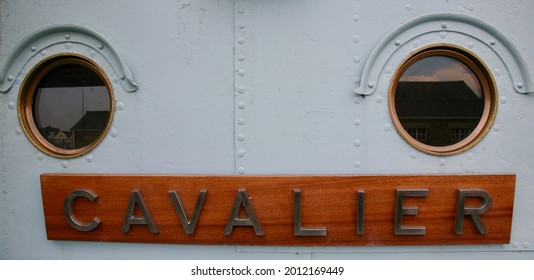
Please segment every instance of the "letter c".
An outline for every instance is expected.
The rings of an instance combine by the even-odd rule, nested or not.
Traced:
[[[82,197],[86,198],[91,202],[95,201],[98,197],[96,194],[88,190],[82,190],[78,189],[78,190],[73,191],[65,198],[64,203],[64,214],[65,218],[71,227],[79,231],[87,232],[93,230],[98,227],[101,221],[99,218],[95,217],[93,219],[90,223],[85,224],[79,221],[74,215],[73,210],[73,206],[74,202],[78,197]]]

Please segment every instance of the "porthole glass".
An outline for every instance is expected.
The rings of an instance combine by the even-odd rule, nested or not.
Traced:
[[[111,122],[113,110],[113,100],[110,85],[102,71],[95,63],[81,56],[67,55],[53,57],[43,62],[30,71],[22,86],[19,101],[19,114],[22,125],[27,136],[35,146],[47,154],[58,157],[75,157],[86,153],[94,148],[103,138]]]
[[[396,72],[391,83],[389,105],[393,121],[399,133],[409,144],[422,151],[437,155],[448,155],[462,152],[479,142],[489,130],[496,113],[496,92],[492,76],[484,65],[475,55],[461,48],[447,46],[428,48],[418,52],[408,58],[399,68]]]

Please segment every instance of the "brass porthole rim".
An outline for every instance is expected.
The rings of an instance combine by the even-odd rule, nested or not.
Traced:
[[[67,159],[82,156],[90,152],[100,144],[107,134],[111,126],[114,115],[114,97],[111,84],[105,72],[96,62],[85,56],[75,53],[60,53],[51,56],[37,63],[27,74],[23,81],[19,91],[18,106],[18,117],[23,131],[33,146],[45,154],[57,158]],[[33,101],[36,89],[43,77],[53,69],[59,66],[67,64],[78,64],[86,67],[98,75],[105,85],[109,96],[109,116],[105,127],[97,138],[90,144],[81,148],[69,150],[60,148],[52,144],[42,136],[37,127],[33,114]]]
[[[401,63],[394,73],[390,84],[388,105],[391,118],[398,134],[411,146],[420,151],[431,155],[440,156],[448,156],[463,153],[479,143],[489,132],[494,122],[497,113],[498,101],[498,92],[494,77],[485,63],[474,53],[460,46],[449,44],[433,44],[417,50],[408,55]],[[474,130],[469,136],[455,144],[447,146],[433,146],[422,143],[412,137],[401,124],[396,112],[395,103],[395,99],[396,89],[400,78],[409,67],[422,58],[431,56],[436,54],[440,54],[454,58],[465,64],[470,70],[474,72],[481,85],[482,91],[484,95],[484,109],[482,115],[478,124]]]

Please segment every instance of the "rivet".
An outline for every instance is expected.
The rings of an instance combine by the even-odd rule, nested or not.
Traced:
[[[360,20],[360,16],[357,14],[356,13],[353,17],[353,21],[358,22]]]
[[[467,44],[468,48],[473,49],[475,47],[475,43],[473,41],[469,41]]]
[[[361,60],[362,59],[358,56],[354,56],[353,60],[355,63],[359,63]]]
[[[524,242],[523,245],[524,248],[527,249],[530,247],[530,243],[527,241],[528,242]]]
[[[40,162],[41,161],[44,159],[44,154],[40,152],[38,152],[37,154],[37,158]]]
[[[125,104],[124,103],[119,101],[118,103],[117,101],[117,109],[119,110],[123,110],[125,108]]]
[[[496,68],[494,71],[495,76],[500,76],[501,74],[501,72],[499,68]]]
[[[120,78],[120,80],[125,80],[125,76],[123,75],[121,75]]]
[[[472,160],[474,158],[474,154],[470,152],[470,154],[469,152],[466,156],[467,160]]]
[[[360,119],[356,119],[355,121],[354,119],[354,125],[356,126],[360,126],[361,122],[361,120]]]
[[[358,139],[356,139],[353,143],[354,146],[357,147],[361,146],[361,141]]]
[[[440,159],[439,161],[439,165],[441,166],[445,166],[446,165],[446,161],[444,159]]]
[[[441,26],[444,30],[445,29],[447,28],[447,23],[442,23]]]
[[[96,51],[95,50],[91,50],[90,53],[90,57],[95,57],[96,55]]]
[[[245,119],[243,118],[239,118],[238,121],[239,126],[240,125],[244,125],[245,123]]]
[[[412,8],[410,4],[407,4],[404,6],[405,10],[410,11]]]
[[[114,128],[113,127],[110,131],[110,135],[113,137],[117,137],[118,135],[118,131]]]
[[[245,92],[245,87],[243,85],[239,85],[241,86],[238,86],[236,90],[237,90],[237,92],[242,94],[243,93]]]
[[[501,98],[500,96],[500,103],[502,104],[506,104],[507,102],[507,97],[506,96],[502,96]]]
[[[492,40],[489,41],[490,45],[494,46],[496,43],[496,41],[492,39]]]
[[[65,39],[68,39],[66,40],[70,39],[71,35],[70,37],[70,34],[67,34],[65,35]]]
[[[40,53],[41,56],[44,57],[48,55],[48,52],[46,50],[42,50]]]
[[[374,88],[374,86],[375,86],[373,82],[370,82],[367,84],[368,88]]]
[[[68,162],[66,161],[61,161],[60,165],[62,166],[60,167],[67,168],[68,166]]]
[[[354,102],[356,104],[360,104],[362,102],[363,98],[360,96],[356,96]]]
[[[384,125],[384,129],[386,132],[390,132],[393,128],[391,124],[386,124]]]
[[[500,132],[501,131],[501,127],[500,124],[496,124],[495,126],[494,124],[494,131],[496,132]]]
[[[361,167],[361,162],[359,161],[355,161],[354,163],[354,167],[359,168]]]
[[[241,14],[244,14],[245,13],[245,9],[242,7],[240,7],[238,11],[240,15]]]
[[[357,85],[359,85],[361,81],[361,77],[360,74],[357,74],[354,78],[354,83]]]
[[[246,170],[245,169],[244,167],[239,167],[237,171],[238,171],[239,174],[244,174]]]
[[[475,6],[471,4],[469,6],[468,4],[468,9],[471,11],[475,10]]]
[[[401,45],[401,41],[399,40],[395,40],[394,44],[397,46],[400,46]]]
[[[8,108],[10,109],[14,109],[16,107],[16,103],[13,101],[9,101],[8,104]]]
[[[14,76],[13,75],[9,75],[7,78],[8,81],[13,81],[14,80]]]
[[[360,41],[360,37],[358,35],[354,35],[353,38],[353,42],[355,43],[359,43]]]
[[[239,135],[238,133],[237,139],[240,141],[244,141],[245,139],[245,135],[241,133]]]
[[[31,49],[32,52],[35,52],[37,50],[36,46],[32,46]]]
[[[238,39],[238,43],[240,44],[244,44],[245,40],[243,37],[239,37]]]
[[[378,103],[382,103],[383,101],[383,97],[381,95],[377,95],[376,98],[376,102]]]
[[[243,55],[238,55],[238,60],[240,61],[244,61],[245,60],[245,56]]]
[[[237,154],[239,157],[243,157],[246,153],[247,152],[243,149],[238,149]]]
[[[388,66],[387,65],[384,69],[384,73],[389,74],[391,74],[393,70],[392,67]]]
[[[523,88],[524,84],[523,86],[523,83],[519,82],[518,84],[517,82],[517,86],[519,89]]]
[[[239,102],[238,105],[239,110],[240,109],[244,109],[246,106],[245,102]]]
[[[447,33],[443,31],[439,33],[439,36],[441,39],[445,39],[447,35]]]
[[[243,69],[239,69],[237,72],[239,76],[244,76],[246,73],[247,72]]]
[[[17,127],[15,130],[15,132],[17,135],[21,135],[23,133],[21,127]]]
[[[103,44],[99,44],[98,47],[98,49],[102,50],[103,48],[104,50],[104,45]]]
[[[412,152],[411,151],[410,156],[412,159],[416,159],[417,157],[417,153],[416,152]]]
[[[247,26],[243,23],[241,23],[237,26],[241,29],[243,29]]]
[[[518,242],[514,241],[512,244],[512,246],[513,248],[517,248],[518,246]]]
[[[90,154],[89,154],[85,156],[85,160],[88,162],[92,162],[93,160],[93,156]]]

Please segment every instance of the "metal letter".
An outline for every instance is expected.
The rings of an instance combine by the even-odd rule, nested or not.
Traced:
[[[131,224],[147,224],[151,232],[155,234],[159,232],[157,227],[153,220],[147,207],[145,203],[142,195],[139,189],[132,190],[127,210],[122,228],[122,233],[128,233]],[[141,212],[143,216],[135,216],[135,206],[138,205]]]
[[[301,205],[301,194],[300,189],[295,189],[294,192],[294,236],[327,236],[327,229],[323,227],[319,228],[302,228]]]
[[[224,230],[224,235],[230,235],[232,232],[234,226],[252,226],[257,236],[262,236],[264,233],[258,220],[253,209],[247,193],[245,189],[239,189],[230,215],[227,223]],[[244,218],[238,216],[242,204],[247,212],[248,216]]]
[[[358,191],[357,194],[358,205],[357,212],[357,235],[363,235],[364,233],[364,221],[365,201],[365,191]]]
[[[428,189],[406,189],[402,190],[398,189],[396,191],[396,202],[394,222],[394,235],[426,235],[426,228],[423,226],[411,227],[413,226],[402,226],[403,215],[418,215],[418,207],[404,207],[403,205],[404,197],[428,197]]]
[[[455,225],[454,230],[455,234],[463,234],[464,216],[469,215],[473,221],[479,233],[485,235],[488,233],[480,217],[483,214],[490,210],[492,203],[492,199],[488,192],[478,189],[457,189],[458,197],[456,210]],[[479,197],[484,201],[477,207],[471,207],[465,206],[466,198],[469,197]]]
[[[190,235],[194,233],[201,209],[207,193],[207,190],[201,190],[197,199],[193,215],[190,221],[188,217],[184,208],[176,191],[169,191],[169,195],[171,199],[177,214],[180,220],[182,225],[185,232]]]
[[[90,223],[85,224],[79,221],[75,216],[73,212],[73,206],[74,202],[78,197],[82,197],[86,198],[91,202],[95,201],[98,197],[96,194],[88,190],[81,190],[79,189],[72,192],[65,198],[64,203],[64,215],[66,219],[70,226],[79,231],[87,232],[93,230],[98,227],[101,221],[99,218],[95,217],[93,219]]]

